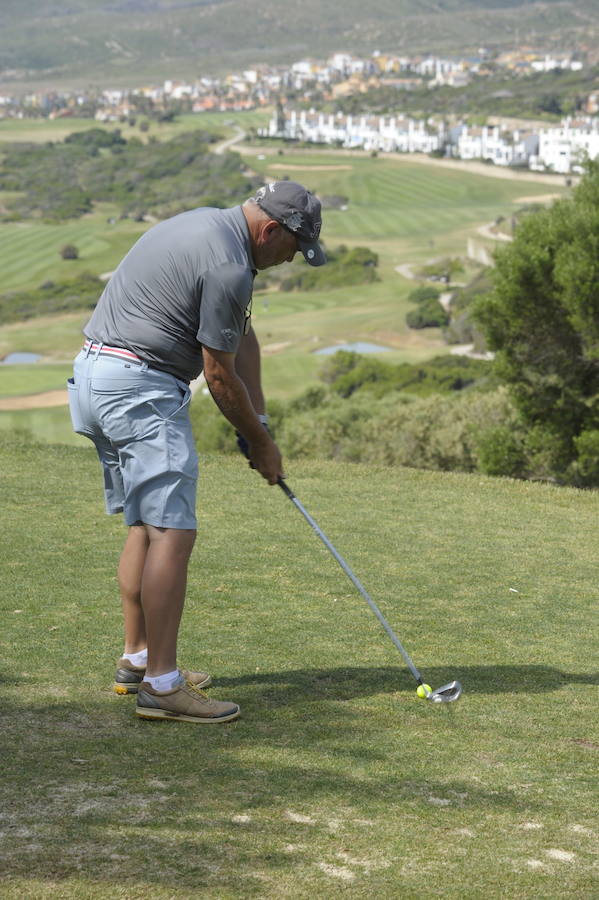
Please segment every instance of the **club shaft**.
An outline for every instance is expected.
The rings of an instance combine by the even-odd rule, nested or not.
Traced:
[[[412,660],[381,611],[347,563],[289,487],[283,479],[279,479],[278,484],[306,520],[366,601],[395,646],[399,651],[415,679],[420,684],[424,683],[422,677]]]

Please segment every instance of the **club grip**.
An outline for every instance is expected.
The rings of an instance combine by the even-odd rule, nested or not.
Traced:
[[[279,477],[277,483],[289,499],[294,500],[295,496],[292,490],[288,486],[282,477]]]

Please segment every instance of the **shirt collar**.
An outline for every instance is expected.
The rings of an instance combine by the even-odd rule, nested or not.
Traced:
[[[249,227],[241,206],[236,206],[232,210],[236,221],[240,227],[244,236],[249,265],[255,277],[257,272],[257,271],[253,257],[250,238]]]

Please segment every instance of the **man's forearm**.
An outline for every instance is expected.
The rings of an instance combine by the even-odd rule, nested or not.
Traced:
[[[245,385],[238,375],[224,372],[218,372],[206,377],[207,385],[214,400],[219,409],[232,425],[250,442],[261,441],[265,433]]]
[[[261,384],[261,364],[259,343],[252,328],[242,339],[235,360],[235,369],[247,389],[250,400],[257,414],[265,414],[265,402]]]
[[[255,409],[245,384],[236,371],[234,354],[203,346],[204,372],[207,384],[214,400],[223,414],[248,443],[247,455],[252,466],[271,484],[275,484],[283,474],[280,451],[258,418],[259,412]]]

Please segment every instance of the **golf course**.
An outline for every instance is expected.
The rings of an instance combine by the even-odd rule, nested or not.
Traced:
[[[458,678],[464,689],[458,703],[434,703],[417,697],[414,677],[359,593],[282,491],[265,483],[239,454],[203,453],[198,498],[198,540],[193,552],[179,646],[180,665],[212,673],[211,697],[241,704],[239,720],[211,728],[135,719],[135,698],[112,693],[115,664],[123,648],[116,566],[125,531],[121,518],[104,515],[101,476],[93,446],[72,432],[63,393],[89,310],[76,309],[0,325],[0,355],[35,353],[37,363],[0,365],[0,476],[3,516],[0,661],[2,758],[0,789],[0,897],[9,900],[164,900],[262,898],[448,898],[458,900],[591,898],[597,895],[599,834],[596,618],[598,493],[546,483],[374,464],[296,458],[284,466],[289,486],[358,576],[432,689]],[[254,293],[253,320],[262,348],[266,398],[285,403],[318,385],[326,357],[313,352],[359,341],[384,346],[384,361],[419,363],[450,352],[440,328],[408,329],[409,293],[421,282],[405,275],[441,258],[460,259],[463,283],[480,271],[466,251],[469,239],[492,251],[494,242],[478,230],[565,189],[563,183],[504,178],[414,161],[277,145],[238,145],[243,165],[263,178],[300,180],[322,196],[346,197],[343,207],[323,211],[325,246],[367,247],[378,256],[377,279],[357,286],[286,292],[266,283]],[[17,221],[0,223],[0,295],[88,273],[105,277],[150,223],[121,218],[108,202],[73,222]],[[90,123],[22,123],[23,140],[59,140]],[[259,117],[206,115],[201,124],[225,138],[261,123]],[[195,116],[165,125],[160,137],[195,128]],[[0,143],[20,139],[17,125],[0,123]],[[62,259],[60,247],[75,243],[78,259]],[[198,390],[192,404],[212,402]]]

